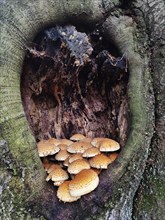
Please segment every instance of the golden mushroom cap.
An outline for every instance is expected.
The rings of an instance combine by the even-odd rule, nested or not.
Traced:
[[[54,170],[58,168],[60,168],[62,167],[58,164],[51,164],[47,170],[47,173],[50,173]]]
[[[83,158],[81,153],[76,153],[69,156],[69,163],[71,163],[76,160],[80,159],[84,159]]]
[[[79,134],[78,133],[73,135],[70,137],[70,140],[75,141],[79,141],[87,137],[83,136],[85,135]]]
[[[69,145],[63,144],[59,144],[57,145],[60,149],[61,150],[66,150],[68,146]]]
[[[62,139],[60,140],[61,142],[59,143],[67,145],[68,146],[72,144],[73,142],[73,141],[66,139]]]
[[[66,149],[65,150],[61,150],[55,155],[55,159],[58,161],[65,161],[65,159],[67,159],[70,155]]]
[[[86,169],[90,169],[90,165],[88,161],[84,159],[80,159],[76,160],[69,164],[68,169],[68,173],[72,174],[76,174],[80,172],[81,170]]]
[[[99,154],[100,154],[100,150],[99,149],[95,147],[90,147],[92,148],[89,148],[86,150],[85,151],[82,155],[84,157],[88,158],[93,157]]]
[[[87,170],[83,170],[76,175],[74,179],[70,181],[69,186],[69,191],[72,197],[73,196],[81,196],[89,193],[95,189],[98,185],[99,184],[99,180],[98,176],[94,170],[89,169]]]
[[[48,142],[44,140],[45,141],[41,141],[37,143],[37,147],[38,153],[40,157],[44,157],[50,155],[57,154],[55,153],[59,152],[60,148],[59,148],[53,144],[49,143]]]
[[[65,181],[56,181],[52,184],[54,184],[54,186],[59,186]]]
[[[89,160],[90,166],[94,168],[101,169],[107,169],[108,164],[109,166],[110,160],[106,155],[102,154],[99,154],[94,157],[90,159]]]
[[[50,138],[47,140],[47,144],[48,143],[52,144],[56,146],[60,144],[61,142],[61,140],[59,139],[54,138]]]
[[[46,179],[46,181],[49,181],[50,179],[55,182],[63,181],[68,179],[69,177],[67,172],[61,168],[58,168],[50,172]]]
[[[99,143],[99,148],[101,152],[112,152],[116,151],[120,149],[120,147],[119,143],[114,140],[110,139],[106,139],[102,141]]]
[[[71,153],[84,153],[85,150],[93,146],[89,143],[81,141],[78,142],[75,142],[69,146],[68,145],[67,151]]]
[[[109,159],[110,159],[110,163],[113,163],[111,162],[115,161],[119,154],[117,153],[112,153],[108,155]]]
[[[98,147],[99,142],[104,140],[106,138],[100,137],[96,137],[98,138],[93,138],[91,142],[91,143],[94,147]]]
[[[92,139],[92,138],[85,137],[85,138],[81,140],[84,142],[86,142],[91,143]]]
[[[71,196],[69,189],[69,185],[70,181],[66,181],[62,183],[59,187],[57,191],[57,196],[59,199],[60,200],[64,202],[73,202],[78,200],[79,198],[80,200],[80,196],[76,196],[76,197]]]

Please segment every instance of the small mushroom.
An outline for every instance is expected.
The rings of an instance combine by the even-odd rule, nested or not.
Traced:
[[[83,136],[85,135],[79,134],[75,134],[71,136],[70,139],[70,140],[75,141],[79,141],[87,137]]]
[[[52,184],[54,184],[54,186],[59,186],[65,181],[56,181]]]
[[[55,155],[55,159],[58,161],[65,161],[65,159],[67,159],[70,155],[67,150],[61,150]]]
[[[84,159],[83,158],[81,153],[75,153],[77,154],[73,154],[69,156],[69,163],[71,163],[76,160],[80,159]]]
[[[78,200],[79,198],[80,200],[80,196],[76,196],[75,198],[75,196],[71,196],[70,192],[69,191],[69,185],[70,181],[66,181],[62,183],[59,187],[57,191],[57,196],[59,199],[60,200],[64,202],[73,202]]]
[[[81,141],[78,142],[75,142],[69,146],[68,145],[67,151],[71,153],[84,153],[85,150],[93,146],[89,143]]]
[[[99,154],[100,154],[100,150],[99,149],[95,147],[90,147],[92,148],[89,148],[86,150],[85,151],[82,155],[84,157],[88,158],[93,157]]]
[[[90,166],[94,168],[101,169],[107,169],[108,164],[109,166],[110,160],[106,155],[102,154],[99,154],[94,157],[90,159],[89,160]]]
[[[57,151],[58,153],[60,149],[56,146],[45,141],[41,141],[37,143],[37,145],[38,153],[40,157],[44,157],[49,155],[53,155],[57,153]]]
[[[91,144],[95,147],[97,147],[99,142],[105,139],[102,137],[98,137],[93,139],[92,138]]]
[[[120,149],[120,147],[119,143],[111,139],[105,139],[99,143],[99,148],[101,152],[112,152],[116,151]]]
[[[47,144],[48,143],[52,144],[56,146],[60,144],[61,142],[61,140],[59,139],[54,138],[50,138],[47,140]]]
[[[83,170],[76,175],[74,179],[70,181],[69,186],[69,191],[72,197],[73,196],[81,196],[89,193],[95,189],[98,185],[99,184],[99,180],[98,176],[95,171],[94,171],[90,169],[86,170],[87,169]]]
[[[54,170],[58,168],[61,168],[59,164],[51,164],[49,168],[47,169],[47,173],[50,173]]]
[[[46,181],[49,181],[50,179],[55,182],[62,181],[64,181],[68,179],[69,177],[67,172],[61,168],[58,168],[50,172],[46,179]]]
[[[117,153],[112,153],[108,155],[109,159],[110,159],[110,163],[113,163],[111,162],[115,161],[119,154]]]
[[[90,165],[88,161],[84,159],[80,159],[73,161],[70,165],[69,163],[68,169],[68,173],[72,174],[76,174],[80,172],[81,170],[86,169],[90,169]]]
[[[68,146],[72,144],[73,142],[71,140],[65,139],[61,139],[61,142],[59,143],[64,144]]]
[[[61,150],[66,150],[68,146],[69,145],[64,144],[61,144],[57,145],[60,149]]]

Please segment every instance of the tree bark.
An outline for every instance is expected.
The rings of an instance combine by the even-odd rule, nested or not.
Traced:
[[[163,209],[165,200],[163,191],[165,187],[164,182],[165,171],[164,167],[165,149],[165,83],[164,64],[165,54],[164,50],[165,40],[164,32],[165,22],[165,5],[163,0],[155,1],[130,1],[132,2],[103,0],[92,1],[72,0],[67,1],[49,0],[25,1],[0,0],[2,29],[0,40],[1,44],[0,51],[1,62],[0,71],[0,161],[1,168],[0,185],[0,216],[4,219],[95,219],[163,219],[164,213]],[[122,53],[127,57],[129,64],[129,71],[130,75],[128,88],[129,106],[131,118],[130,131],[126,145],[122,150],[118,159],[102,174],[99,186],[95,192],[85,196],[79,201],[72,204],[64,204],[58,201],[54,194],[54,190],[45,182],[45,174],[36,150],[34,138],[29,128],[22,105],[20,90],[20,77],[27,46],[34,38],[38,32],[55,23],[75,23],[75,19],[78,24],[95,25],[106,35],[108,39],[114,42]]]

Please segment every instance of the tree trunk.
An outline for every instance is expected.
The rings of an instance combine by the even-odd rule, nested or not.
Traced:
[[[10,0],[6,1],[0,0],[1,12],[1,40],[0,55],[1,59],[0,74],[0,163],[1,167],[0,186],[0,216],[4,219],[95,219],[163,219],[165,202],[165,183],[164,179],[165,175],[164,163],[165,153],[165,75],[165,69],[164,65],[165,59],[165,14],[165,4],[163,0],[137,1],[112,1],[108,0],[86,1],[79,0],[75,1],[42,0],[32,1],[21,0],[15,1]],[[101,174],[99,187],[94,192],[71,204],[66,204],[59,202],[54,194],[54,189],[45,183],[45,174],[36,150],[35,140],[29,128],[22,105],[20,90],[20,77],[27,47],[39,31],[53,24],[65,22],[97,26],[119,49],[127,58],[129,66],[129,81],[128,85],[129,109],[131,118],[129,136],[126,144],[123,148],[117,160],[106,171]]]

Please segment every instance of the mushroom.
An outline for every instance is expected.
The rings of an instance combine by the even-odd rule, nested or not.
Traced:
[[[77,154],[73,154],[69,156],[69,163],[71,163],[76,160],[80,159],[84,159],[83,158],[81,153],[75,153]]]
[[[82,155],[83,157],[87,157],[88,158],[93,157],[99,154],[100,154],[100,153],[99,149],[95,147],[90,147],[92,148],[89,148],[86,150],[85,151]]]
[[[58,168],[61,168],[59,164],[51,164],[49,168],[47,169],[47,173],[50,173],[54,170]]]
[[[61,149],[56,146],[52,144],[47,142],[44,140],[45,141],[41,141],[37,143],[37,145],[38,153],[40,157],[44,157],[50,155],[56,154]]]
[[[70,155],[66,149],[65,150],[61,150],[55,155],[55,159],[58,161],[65,161],[65,159],[67,159]]]
[[[61,168],[56,168],[58,169],[55,169],[49,173],[49,174],[46,179],[46,181],[49,181],[50,179],[55,182],[67,180],[69,177],[67,172]]]
[[[65,181],[56,181],[52,184],[54,184],[54,186],[59,186]]]
[[[84,153],[85,150],[93,146],[89,143],[81,141],[78,142],[75,142],[69,146],[68,145],[67,151],[71,153]]]
[[[57,145],[60,149],[61,150],[66,150],[68,146],[69,145],[63,144],[59,144]]]
[[[108,155],[109,159],[110,159],[110,163],[112,163],[115,159],[116,161],[116,157],[117,158],[119,154],[117,153],[112,153]]]
[[[50,167],[52,165],[54,164],[48,160],[48,159],[44,157],[42,163],[45,170],[46,172]]]
[[[63,163],[64,166],[67,167],[68,167],[69,163],[69,156],[68,159],[67,157]]]
[[[120,149],[120,147],[119,143],[111,139],[104,139],[104,140],[99,142],[99,148],[101,152],[112,152],[116,151]]]
[[[79,141],[87,137],[83,136],[85,135],[79,134],[75,134],[71,136],[70,139],[70,140],[75,141]]]
[[[73,202],[78,200],[79,198],[80,200],[80,196],[71,196],[70,192],[69,191],[69,185],[70,181],[66,181],[62,183],[59,187],[57,191],[57,196],[59,199],[60,200],[64,202]]]
[[[71,140],[65,139],[61,139],[61,142],[59,143],[64,144],[68,146],[72,144],[73,142]]]
[[[97,147],[98,143],[106,138],[101,137],[98,137],[93,139],[92,138],[91,144],[95,147]]]
[[[90,159],[89,160],[90,166],[94,168],[101,169],[107,169],[107,167],[110,162],[110,160],[106,155],[102,154],[99,154],[94,157]]]
[[[86,170],[87,169],[83,170],[76,175],[74,179],[70,181],[69,186],[69,191],[72,197],[73,196],[81,196],[89,193],[95,189],[98,185],[99,184],[99,180],[98,176],[95,171],[94,171],[90,169]]]
[[[61,140],[59,139],[54,138],[50,138],[47,140],[47,144],[48,143],[52,144],[56,146],[60,144],[61,142]]]
[[[84,137],[86,138],[82,139],[83,142],[91,143],[92,139],[93,138]]]
[[[70,165],[69,163],[68,169],[68,173],[72,174],[76,174],[80,172],[81,170],[86,169],[90,169],[90,165],[88,161],[84,159],[80,159],[73,161]]]

